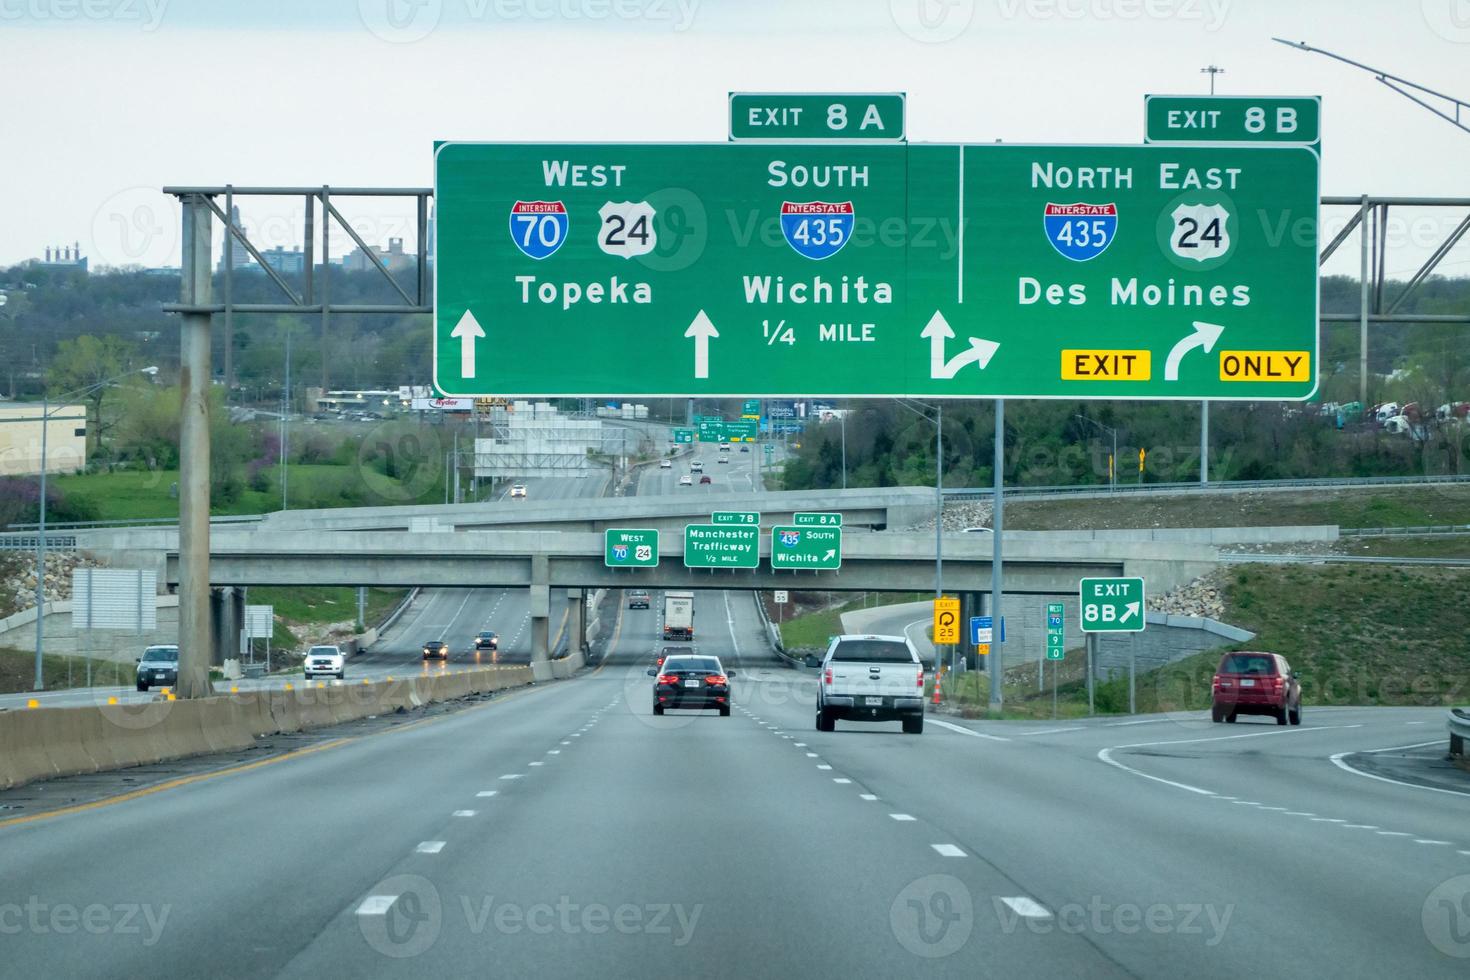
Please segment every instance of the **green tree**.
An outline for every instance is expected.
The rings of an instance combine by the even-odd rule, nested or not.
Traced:
[[[103,383],[143,366],[136,363],[138,350],[130,341],[115,335],[98,336],[84,335],[60,342],[47,374],[47,389],[55,397],[75,391],[92,388],[81,400],[87,405],[87,451],[89,456],[98,449],[106,432],[115,426],[117,419],[108,417],[103,411],[105,402],[111,394],[111,386]]]

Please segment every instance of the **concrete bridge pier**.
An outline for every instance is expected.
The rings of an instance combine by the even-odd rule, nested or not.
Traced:
[[[245,593],[243,589],[228,586],[210,590],[210,618],[213,647],[210,666],[222,666],[225,658],[240,657],[239,633],[244,626]]]
[[[568,655],[573,657],[585,653],[585,643],[586,627],[585,618],[586,606],[582,589],[567,589],[567,597],[569,613],[568,620]]]
[[[547,663],[550,657],[549,645],[550,581],[549,558],[544,554],[531,555],[531,579],[529,608],[531,619],[532,664]],[[532,670],[540,680],[539,670]],[[545,673],[550,676],[549,665]]]

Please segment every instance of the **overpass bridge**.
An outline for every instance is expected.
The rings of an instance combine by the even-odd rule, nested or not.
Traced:
[[[834,571],[774,570],[769,565],[770,532],[761,534],[761,565],[754,569],[689,569],[682,564],[682,532],[665,536],[662,563],[651,569],[607,568],[604,563],[604,535],[594,530],[455,530],[451,533],[382,529],[335,530],[277,529],[268,524],[215,530],[209,543],[217,638],[231,637],[243,612],[243,587],[300,585],[519,588],[529,589],[533,660],[548,655],[550,597],[553,589],[565,589],[569,598],[580,599],[585,589],[668,589],[868,591],[929,591],[935,586],[935,535],[844,528],[842,569]],[[1220,555],[1212,540],[1162,538],[1146,531],[1134,536],[1011,531],[1003,536],[1007,593],[1053,595],[1075,592],[1082,576],[1143,575],[1157,592],[1187,582],[1215,566]],[[178,586],[181,577],[177,529],[153,528],[78,532],[80,549],[119,566],[157,568],[170,589]],[[942,541],[943,589],[961,595],[969,613],[982,611],[990,589],[993,544],[989,535],[947,534]],[[576,601],[569,635],[581,638],[583,603]],[[703,499],[696,513],[707,516],[710,498]],[[663,498],[651,506],[669,510]]]

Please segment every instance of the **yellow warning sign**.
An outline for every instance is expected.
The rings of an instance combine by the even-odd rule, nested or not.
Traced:
[[[1311,379],[1311,353],[1306,351],[1220,351],[1219,359],[1219,377],[1221,381],[1252,382],[1305,382]]]
[[[953,597],[944,597],[934,599],[933,643],[937,645],[956,644],[960,643],[960,599]]]
[[[978,644],[976,647],[977,654],[983,656],[988,656],[990,653],[990,644]]]
[[[1151,350],[1111,350],[1063,349],[1061,353],[1061,380],[1104,381],[1149,381],[1151,372]]]

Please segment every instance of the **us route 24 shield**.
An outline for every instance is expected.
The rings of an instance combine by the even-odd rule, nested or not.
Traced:
[[[510,215],[510,234],[517,247],[526,255],[537,260],[545,259],[557,251],[566,239],[569,228],[569,218],[567,210],[562,201],[516,201]]]
[[[781,227],[786,240],[794,250],[806,258],[820,260],[828,258],[840,251],[851,237],[855,221],[853,202],[815,202],[783,202],[781,210]]]
[[[1052,245],[1061,255],[1071,260],[1080,262],[1092,259],[1106,251],[1115,236],[1118,220],[1118,212],[1115,203],[1097,204],[1079,202],[1070,204],[1049,203],[1045,206],[1044,219],[1045,234]]]

